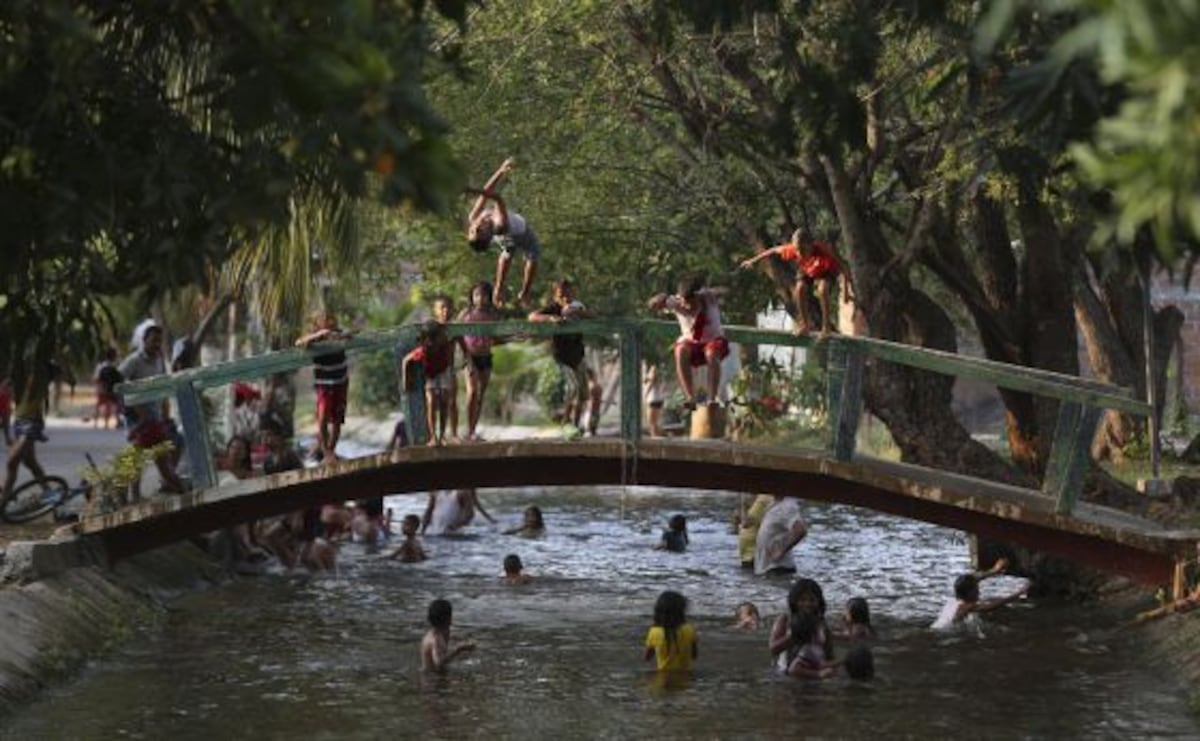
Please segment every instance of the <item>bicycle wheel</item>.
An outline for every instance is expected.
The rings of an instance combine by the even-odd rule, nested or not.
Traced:
[[[62,503],[70,493],[70,487],[63,478],[55,476],[48,476],[40,481],[30,480],[17,487],[5,501],[0,516],[6,521],[12,523],[21,523],[36,519],[49,512]]]

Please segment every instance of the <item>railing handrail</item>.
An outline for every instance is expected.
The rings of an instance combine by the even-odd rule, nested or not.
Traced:
[[[1150,404],[1134,397],[1128,389],[1093,380],[1045,370],[866,337],[834,335],[822,340],[809,335],[797,335],[789,331],[731,325],[724,327],[727,339],[736,342],[793,347],[813,347],[823,343],[844,343],[860,346],[867,357],[948,375],[979,379],[1000,387],[1140,415],[1150,414]],[[173,396],[178,389],[187,385],[197,390],[299,369],[312,364],[312,357],[340,349],[352,354],[392,348],[401,343],[415,344],[423,324],[409,324],[387,330],[362,333],[340,343],[315,343],[308,348],[291,348],[120,385],[116,388],[128,404],[141,404]],[[446,324],[448,336],[519,336],[543,339],[562,334],[579,334],[592,337],[618,335],[633,328],[650,337],[677,338],[679,325],[669,321],[621,318],[598,318],[559,323],[504,320],[493,322],[458,322]]]

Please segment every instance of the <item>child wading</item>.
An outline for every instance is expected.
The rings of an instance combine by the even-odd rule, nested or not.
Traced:
[[[475,644],[470,642],[460,643],[453,648],[449,647],[452,621],[452,604],[445,599],[435,599],[428,608],[428,621],[431,627],[422,640],[420,648],[421,665],[424,671],[443,671],[450,662],[458,657],[475,649]]]
[[[725,289],[706,287],[699,277],[679,282],[677,295],[658,294],[649,301],[651,310],[674,312],[682,333],[675,345],[676,368],[680,384],[685,394],[687,408],[695,408],[695,399],[692,368],[697,367],[708,367],[708,403],[716,406],[721,374],[721,362],[729,353],[729,345],[723,334],[719,303]]]
[[[510,158],[505,160],[483,187],[468,217],[467,238],[471,247],[478,252],[486,251],[494,240],[502,250],[498,258],[493,300],[496,305],[503,306],[505,281],[511,264],[513,251],[520,250],[524,257],[524,267],[521,286],[517,300],[522,307],[528,302],[541,250],[536,234],[521,215],[508,209],[504,199],[494,190],[515,165],[514,160]],[[493,206],[487,207],[489,199]]]
[[[644,656],[645,660],[655,659],[658,671],[687,671],[691,669],[693,660],[698,657],[698,640],[694,626],[687,621],[686,613],[687,601],[683,595],[673,591],[664,591],[657,600],[654,609],[654,623],[646,635]]]
[[[850,273],[832,247],[820,240],[809,240],[802,229],[796,229],[790,242],[764,250],[740,263],[740,267],[747,268],[770,255],[774,255],[794,265],[796,269],[796,280],[793,290],[799,313],[799,321],[795,330],[802,334],[811,331],[809,299],[815,287],[822,315],[820,334],[826,335],[831,331],[829,297],[830,285],[841,275],[844,279],[843,302],[853,301],[853,285]]]

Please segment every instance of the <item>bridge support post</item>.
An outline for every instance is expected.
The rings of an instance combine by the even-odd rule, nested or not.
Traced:
[[[216,478],[203,411],[198,391],[192,383],[184,383],[176,388],[176,401],[181,421],[185,443],[185,449],[191,472],[192,485],[194,489],[208,488],[216,484]]]
[[[1042,486],[1042,493],[1056,498],[1056,511],[1060,514],[1070,514],[1083,488],[1091,455],[1091,448],[1102,413],[1100,408],[1065,400],[1060,403],[1057,425]]]
[[[402,388],[406,430],[410,445],[423,445],[428,442],[432,431],[427,429],[425,394],[425,381],[423,369],[419,364],[414,364],[412,371],[413,378],[403,377],[402,382]]]
[[[638,324],[630,322],[623,327],[620,337],[620,351],[621,435],[622,439],[635,444],[640,441],[643,411],[642,406],[642,375],[641,330]]]
[[[827,353],[826,395],[827,413],[827,447],[836,460],[847,461],[852,459],[855,447],[857,430],[862,410],[862,387],[865,362],[865,354],[861,345],[836,339],[829,341]]]

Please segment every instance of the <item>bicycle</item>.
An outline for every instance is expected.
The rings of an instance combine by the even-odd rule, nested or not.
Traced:
[[[12,524],[29,522],[61,507],[79,495],[90,498],[92,484],[85,480],[73,488],[62,476],[48,475],[41,479],[31,479],[16,487],[4,500],[0,509],[0,520]],[[56,516],[56,521],[66,521],[71,518],[60,518]],[[94,467],[94,463],[88,454],[88,461]]]

